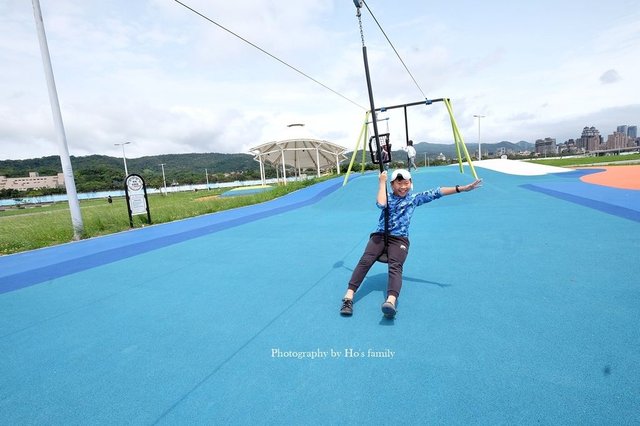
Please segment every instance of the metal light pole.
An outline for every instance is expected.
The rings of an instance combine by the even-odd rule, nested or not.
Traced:
[[[73,233],[73,239],[78,241],[82,237],[84,230],[80,206],[77,194],[73,172],[62,118],[48,46],[39,0],[32,0],[35,21],[48,91],[55,129],[58,141],[58,147],[70,211],[72,221]]]
[[[209,185],[208,173],[207,168],[205,168],[205,172],[206,180],[207,190],[210,190]]]
[[[167,193],[166,183],[165,172],[164,167],[165,163],[160,164],[160,165],[162,169],[163,181],[164,190],[165,196]]]
[[[477,114],[479,115],[474,115],[474,117],[478,118],[478,160],[481,160],[481,155],[482,157],[481,150],[481,139],[480,126],[481,118],[487,117],[485,115],[481,115]]]
[[[126,161],[125,150],[124,146],[131,143],[132,142],[126,142],[122,143],[117,143],[113,145],[118,146],[122,146],[123,159],[125,172],[125,179],[128,175],[128,172],[127,165]]]

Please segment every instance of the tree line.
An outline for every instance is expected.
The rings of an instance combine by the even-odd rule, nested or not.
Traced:
[[[127,159],[127,168],[129,173],[136,173],[143,177],[148,187],[162,188],[164,184],[161,164],[164,164],[164,172],[167,186],[176,185],[205,184],[208,178],[209,183],[228,182],[260,179],[259,163],[254,160],[252,155],[245,154],[199,153],[197,154],[170,154]],[[100,155],[90,155],[81,157],[71,156],[71,162],[74,174],[77,192],[92,192],[124,189],[124,159]],[[29,172],[37,172],[41,176],[51,176],[62,172],[59,156],[48,156],[34,159],[0,161],[0,176],[11,178],[29,176]],[[65,192],[65,188],[44,188],[27,192],[7,189],[0,190],[0,198],[10,198],[39,195],[46,195]],[[267,178],[276,176],[275,169],[266,167]]]

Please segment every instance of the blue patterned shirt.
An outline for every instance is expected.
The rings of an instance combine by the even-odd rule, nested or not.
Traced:
[[[416,207],[442,197],[442,193],[439,187],[438,188],[422,192],[414,193],[408,193],[403,197],[399,197],[391,193],[388,194],[389,216],[389,235],[408,237],[408,230],[411,218]],[[385,220],[384,207],[377,202],[375,203],[382,211],[380,215],[376,232],[385,233]]]

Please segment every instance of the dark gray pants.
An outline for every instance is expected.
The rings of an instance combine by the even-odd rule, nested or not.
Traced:
[[[387,295],[392,295],[398,298],[402,285],[402,279],[403,265],[408,254],[409,244],[409,240],[404,237],[390,236],[388,238],[388,276]],[[352,274],[348,288],[356,292],[366,275],[378,258],[383,252],[385,247],[384,240],[384,234],[380,233],[372,233],[364,252]]]

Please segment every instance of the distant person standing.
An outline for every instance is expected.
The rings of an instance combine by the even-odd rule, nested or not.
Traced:
[[[109,195],[107,199],[108,203],[111,204],[112,204],[113,201],[111,195]]]
[[[413,142],[414,141],[410,140],[407,143],[407,147],[403,149],[407,152],[408,158],[408,168],[410,172],[412,167],[417,170],[417,167],[415,162],[416,152],[415,148],[413,146]]]

